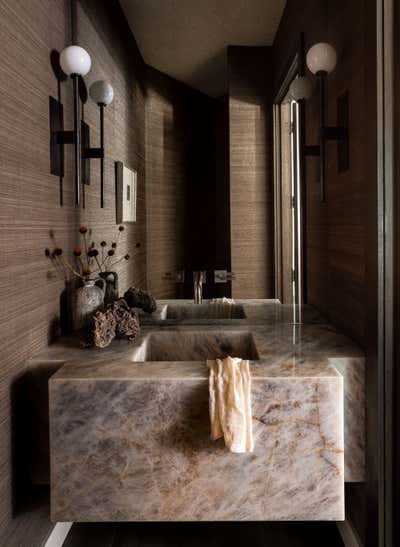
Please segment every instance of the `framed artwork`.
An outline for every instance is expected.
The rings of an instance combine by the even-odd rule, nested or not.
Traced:
[[[115,162],[116,166],[116,223],[136,222],[137,183],[137,172],[134,170],[129,168],[123,164],[121,161]]]

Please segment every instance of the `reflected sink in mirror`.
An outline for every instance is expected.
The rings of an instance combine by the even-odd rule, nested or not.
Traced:
[[[208,359],[222,359],[229,356],[252,360],[259,360],[259,355],[252,334],[248,332],[220,332],[216,333],[197,331],[186,332],[174,331],[152,333],[148,335],[133,356],[133,361],[137,362],[152,361],[204,361]]]
[[[246,316],[242,305],[237,304],[225,305],[220,305],[208,303],[204,303],[200,304],[168,304],[167,308],[166,319],[175,319],[179,320],[192,319],[244,319]]]

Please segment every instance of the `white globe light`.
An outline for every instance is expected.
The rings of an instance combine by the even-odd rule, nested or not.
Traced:
[[[335,50],[330,44],[321,42],[314,45],[310,48],[307,54],[306,58],[306,62],[309,69],[312,73],[316,74],[320,72],[324,72],[329,73],[333,71],[336,65],[337,59],[337,55]]]
[[[86,50],[79,46],[73,45],[65,48],[60,54],[60,65],[64,73],[68,75],[76,74],[81,76],[85,76],[89,71],[91,67],[91,60],[90,56]]]
[[[112,86],[108,82],[104,80],[98,80],[91,85],[89,91],[91,97],[93,101],[97,104],[102,104],[107,105],[111,103],[113,99],[114,93]]]
[[[292,81],[289,90],[289,92],[292,98],[296,101],[302,100],[303,99],[307,99],[311,97],[313,91],[313,87],[312,83],[310,79],[304,76],[301,76]]]

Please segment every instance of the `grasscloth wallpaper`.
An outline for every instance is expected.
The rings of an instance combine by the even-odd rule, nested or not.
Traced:
[[[235,275],[232,285],[232,296],[238,298],[274,298],[274,226],[272,164],[273,150],[271,140],[272,115],[270,75],[272,70],[269,47],[229,47],[228,52],[230,167],[230,198],[231,250],[232,270]]]
[[[0,45],[3,52],[0,61],[0,319],[0,545],[39,546],[50,529],[46,504],[41,504],[36,492],[30,493],[25,478],[26,464],[20,442],[15,439],[16,412],[23,396],[19,386],[26,372],[25,361],[48,344],[58,321],[60,308],[59,301],[65,284],[55,273],[44,254],[45,247],[61,246],[67,254],[79,243],[77,229],[82,223],[93,229],[93,239],[113,241],[116,235],[114,161],[119,160],[138,171],[138,194],[137,223],[126,225],[119,252],[131,254],[132,259],[119,268],[121,291],[133,283],[143,287],[147,286],[146,249],[146,206],[159,191],[158,185],[146,187],[145,142],[145,112],[147,97],[144,63],[117,2],[88,0],[77,1],[74,21],[71,17],[70,1],[61,0],[0,0]],[[105,209],[99,207],[99,163],[91,160],[91,185],[86,188],[86,210],[75,210],[72,177],[72,146],[66,146],[65,178],[62,183],[63,206],[60,205],[60,180],[50,174],[48,97],[60,94],[64,107],[65,129],[72,129],[72,88],[69,80],[58,83],[51,66],[50,55],[53,50],[61,51],[72,39],[86,48],[92,57],[92,68],[85,80],[88,88],[96,79],[107,79],[114,87],[115,99],[105,112]],[[184,128],[172,123],[163,133],[171,142],[157,175],[161,179],[172,170],[166,190],[174,195],[162,203],[157,212],[168,219],[169,232],[164,232],[165,239],[182,231],[180,216],[173,213],[181,193],[185,170],[180,152]],[[94,147],[99,143],[98,108],[89,100],[83,106],[83,115],[91,130],[91,142]],[[173,91],[164,100],[165,109],[173,110],[169,102],[179,103],[182,97],[175,97]],[[150,89],[150,109],[156,100]],[[150,116],[149,140],[153,129]]]
[[[367,152],[373,149],[368,135],[368,98],[364,94],[368,64],[365,54],[364,0],[358,2],[305,0],[300,3],[289,0],[272,51],[258,58],[246,59],[247,52],[237,50],[231,59],[230,96],[216,102],[146,67],[117,1],[78,0],[75,15],[72,19],[69,0],[0,0],[0,237],[0,545],[27,547],[41,545],[50,530],[45,492],[29,492],[23,448],[25,435],[17,410],[26,408],[22,389],[27,360],[49,343],[59,321],[60,299],[64,284],[46,259],[43,250],[56,244],[69,253],[78,243],[78,227],[84,223],[93,229],[93,239],[113,240],[116,232],[115,213],[114,161],[119,160],[138,171],[138,222],[127,226],[121,241],[121,253],[129,252],[133,259],[119,268],[121,291],[131,284],[152,288],[157,296],[176,296],[177,287],[162,279],[163,274],[187,264],[199,267],[198,258],[214,256],[217,266],[238,271],[234,296],[261,296],[250,292],[257,286],[264,296],[273,296],[272,171],[271,122],[267,113],[272,88],[284,71],[301,30],[305,31],[307,45],[324,38],[332,41],[339,51],[339,68],[328,80],[328,121],[335,124],[335,99],[343,90],[343,81],[350,90],[351,170],[337,175],[334,145],[329,145],[327,172],[327,204],[321,205],[318,198],[317,166],[308,161],[307,196],[308,299],[361,344],[366,340],[366,271],[368,260],[366,198],[373,184]],[[49,60],[52,50],[60,51],[74,39],[88,50],[92,58],[92,70],[85,79],[87,86],[97,79],[108,79],[114,87],[115,99],[105,112],[105,209],[99,209],[99,161],[91,160],[91,184],[86,191],[87,210],[74,208],[71,146],[66,147],[66,173],[61,185],[57,177],[50,175],[48,96],[62,97],[66,130],[72,128],[72,86],[69,80],[58,83]],[[90,100],[83,105],[84,120],[90,125],[92,146],[99,144],[98,109]],[[307,104],[307,139],[310,144],[317,139],[317,100]],[[246,198],[250,196],[259,214],[254,216]],[[269,54],[275,70],[267,74]],[[193,204],[205,199],[193,214]],[[226,252],[232,245],[232,265]],[[363,528],[362,511],[358,527]]]

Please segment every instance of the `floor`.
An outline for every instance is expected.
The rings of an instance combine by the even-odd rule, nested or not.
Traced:
[[[129,524],[78,524],[74,525],[62,547],[217,547],[234,547],[238,545],[258,547],[344,547],[335,523],[299,523],[151,523]]]

